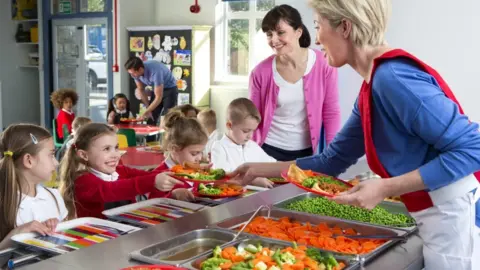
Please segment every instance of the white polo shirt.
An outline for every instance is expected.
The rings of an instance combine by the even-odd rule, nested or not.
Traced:
[[[276,162],[276,160],[265,153],[263,149],[259,145],[253,141],[249,141],[244,145],[239,145],[235,143],[231,140],[225,135],[220,140],[214,143],[212,147],[211,156],[214,169],[215,168],[219,168],[223,169],[228,172],[230,172],[234,170],[241,165],[247,162]]]
[[[41,222],[45,221],[52,218],[56,218],[60,221],[64,220],[68,214],[64,201],[60,194],[58,190],[54,189],[46,188],[40,185],[36,185],[36,196],[32,197],[22,194],[22,199],[17,213],[17,217],[16,222],[18,226],[28,223],[35,220]]]

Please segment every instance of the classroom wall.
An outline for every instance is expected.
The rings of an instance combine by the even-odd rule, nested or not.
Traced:
[[[114,93],[120,93],[128,94],[130,77],[126,70],[122,67],[129,56],[129,51],[128,34],[126,28],[136,26],[155,25],[155,17],[159,15],[155,13],[155,8],[156,0],[140,0],[136,1],[128,0],[119,0],[118,5],[118,27],[117,32],[118,38],[116,39],[118,43],[118,58],[119,72],[113,72]]]
[[[0,115],[3,121],[0,121],[3,125],[0,129],[10,124],[20,122],[40,123],[40,107],[39,82],[38,69],[30,68],[17,68],[17,65],[26,64],[28,59],[26,55],[30,48],[24,46],[32,46],[30,45],[17,45],[15,41],[15,35],[17,28],[17,24],[11,19],[10,6],[10,1],[0,1],[0,38],[0,81],[2,85]]]

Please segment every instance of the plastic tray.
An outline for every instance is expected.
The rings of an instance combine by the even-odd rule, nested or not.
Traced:
[[[35,233],[27,233],[14,235],[11,239],[17,243],[46,251],[51,253],[62,254],[110,240],[129,233],[139,230],[139,228],[128,225],[121,224],[111,221],[94,218],[78,218],[70,221],[59,223],[55,234],[51,236],[41,236]]]
[[[106,216],[110,219],[121,221],[137,226],[146,227],[170,221],[195,212],[203,208],[208,208],[208,207],[191,203],[165,198],[157,198],[128,205],[103,211],[102,214]],[[141,211],[142,208],[154,208],[147,211]]]

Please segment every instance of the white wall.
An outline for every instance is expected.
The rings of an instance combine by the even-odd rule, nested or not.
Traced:
[[[121,92],[128,95],[130,77],[126,70],[122,67],[129,56],[129,51],[128,34],[126,28],[134,26],[140,26],[155,25],[155,20],[158,15],[155,11],[155,6],[156,2],[161,2],[158,0],[139,0],[135,1],[129,0],[119,0],[118,5],[118,27],[117,31],[118,37],[113,39],[117,41],[118,47],[118,58],[119,72],[114,72],[113,75],[114,93],[118,93]]]
[[[28,59],[27,54],[32,47],[23,47],[28,45],[23,45],[17,46],[15,40],[15,36],[17,25],[11,18],[10,7],[10,1],[0,1],[0,38],[0,81],[2,82],[1,113],[3,124],[5,127],[12,123],[25,122],[40,124],[40,119],[39,82],[38,69],[23,69],[17,68],[17,65],[28,64]]]
[[[179,0],[167,1],[157,0],[155,3],[155,21],[157,25],[208,25],[213,26],[215,23],[215,7],[217,3],[217,0],[200,0],[198,1],[201,8],[200,12],[195,14],[190,12],[190,6],[194,4],[195,0]]]

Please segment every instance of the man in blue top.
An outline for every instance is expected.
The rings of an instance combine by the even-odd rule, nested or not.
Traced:
[[[159,116],[167,113],[169,109],[177,105],[178,90],[176,85],[176,81],[168,67],[157,61],[153,60],[144,62],[138,57],[130,57],[125,64],[125,67],[134,80],[137,86],[136,92],[137,96],[140,96],[143,103],[147,106],[146,110],[139,118],[148,118],[147,123],[153,125],[157,125]],[[149,101],[145,90],[145,86],[151,86],[153,89],[153,96]]]

